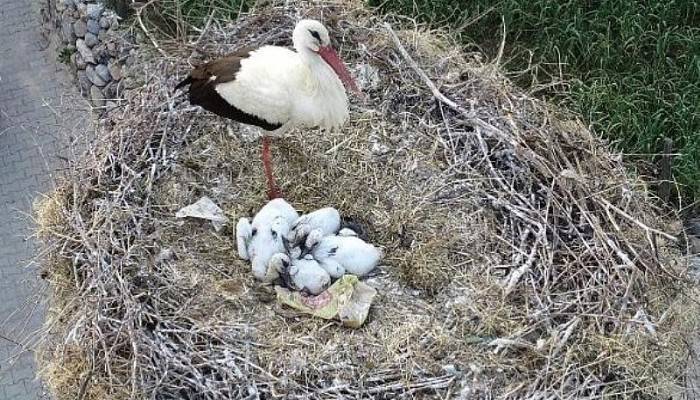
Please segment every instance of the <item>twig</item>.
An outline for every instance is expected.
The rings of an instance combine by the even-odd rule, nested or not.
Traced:
[[[531,249],[527,259],[525,263],[524,263],[510,274],[505,290],[505,296],[508,296],[516,286],[522,276],[530,270],[534,262],[535,258],[536,252],[539,246],[541,234],[537,233],[537,238]]]
[[[505,18],[502,14],[502,38],[497,55],[495,62],[496,66],[500,66],[500,62],[501,62],[504,51],[504,49],[506,41],[506,29]]]
[[[447,97],[442,93],[427,75],[418,65],[404,47],[388,22],[384,22],[384,27],[390,35],[395,45],[403,57],[409,64],[411,67],[419,76],[431,91],[434,97],[451,108],[460,112],[466,115],[471,115],[469,112]]]
[[[136,11],[137,20],[141,28],[144,33],[149,39],[158,52],[164,57],[169,57],[167,53],[161,48],[156,40],[146,27],[143,21],[141,16],[142,10],[154,3],[157,0],[149,0],[146,4],[142,6],[137,8]]]
[[[659,230],[650,227],[630,215],[624,211],[603,198],[597,199],[602,203],[616,212],[630,221],[634,223],[643,229],[655,233],[675,242],[679,241],[676,237]]]

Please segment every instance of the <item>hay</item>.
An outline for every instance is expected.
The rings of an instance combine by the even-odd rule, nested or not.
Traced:
[[[620,158],[576,119],[512,87],[495,66],[463,53],[438,33],[416,29],[393,32],[357,4],[289,2],[287,6],[266,6],[226,27],[212,22],[207,31],[183,46],[160,39],[158,53],[142,48],[128,74],[131,84],[122,107],[101,125],[98,144],[73,163],[69,176],[38,215],[48,255],[43,266],[53,287],[47,337],[40,356],[43,374],[57,399],[184,398],[208,399],[279,398],[576,398],[614,395],[623,398],[668,396],[678,389],[687,354],[684,337],[695,328],[697,309],[684,282],[686,262],[668,232],[676,221],[655,208],[641,181],[627,177]],[[244,261],[236,259],[231,226],[217,234],[207,223],[175,220],[176,210],[206,194],[221,206],[233,222],[264,204],[264,182],[257,143],[248,139],[249,131],[190,106],[171,90],[192,63],[253,43],[287,44],[295,20],[302,15],[326,20],[349,65],[374,67],[380,76],[367,101],[353,105],[351,122],[340,132],[299,131],[273,145],[277,176],[288,201],[305,211],[332,205],[364,227],[371,242],[383,246],[387,261],[382,274],[367,281],[380,291],[365,327],[355,330],[299,315],[272,303],[272,291],[255,283]]]

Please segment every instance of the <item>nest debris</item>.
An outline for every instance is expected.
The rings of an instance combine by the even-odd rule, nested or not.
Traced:
[[[121,107],[102,121],[97,143],[74,161],[59,189],[38,206],[37,223],[46,248],[43,266],[52,288],[46,340],[39,356],[42,374],[57,399],[454,398],[582,398],[587,397],[654,398],[676,393],[687,358],[686,336],[695,329],[697,310],[684,279],[687,261],[667,231],[677,230],[676,220],[655,207],[642,182],[626,174],[620,158],[573,117],[514,88],[492,64],[481,62],[477,54],[464,54],[443,35],[415,28],[394,32],[385,22],[406,26],[406,20],[373,16],[355,2],[328,3],[291,1],[284,6],[270,5],[246,14],[232,25],[209,20],[206,31],[185,44],[151,40],[159,53],[142,48],[127,75],[131,83]],[[358,331],[298,315],[271,302],[270,291],[254,282],[245,263],[236,258],[231,227],[218,234],[205,223],[176,221],[175,210],[207,194],[235,221],[264,203],[264,180],[258,159],[258,146],[247,130],[190,106],[171,90],[190,65],[250,44],[287,44],[295,21],[302,16],[324,20],[370,98],[353,106],[351,121],[341,132],[299,132],[273,145],[278,179],[289,200],[308,211],[331,204],[364,228],[369,239],[383,247],[386,255],[384,273],[367,281],[380,292],[367,324]]]

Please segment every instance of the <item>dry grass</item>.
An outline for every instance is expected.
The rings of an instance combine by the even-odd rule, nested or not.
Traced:
[[[41,356],[44,374],[58,399],[171,398],[446,398],[459,394],[487,398],[577,398],[616,395],[622,398],[656,397],[676,392],[687,354],[684,338],[695,327],[697,311],[684,282],[685,263],[672,239],[663,233],[675,222],[653,207],[641,182],[627,177],[620,159],[573,118],[513,88],[495,66],[463,54],[437,33],[414,29],[397,32],[408,53],[403,55],[382,22],[353,4],[294,3],[285,7],[268,7],[246,15],[230,27],[211,23],[207,33],[187,43],[156,41],[164,57],[149,55],[145,47],[129,73],[133,81],[122,108],[99,130],[100,144],[75,161],[65,183],[39,212],[40,231],[49,251],[45,266],[54,291],[48,327],[51,332]],[[353,106],[352,121],[340,132],[301,131],[273,146],[278,178],[288,201],[304,211],[332,204],[366,228],[370,241],[383,247],[387,258],[382,274],[367,281],[380,291],[367,324],[358,330],[302,316],[273,304],[270,289],[257,285],[245,263],[235,257],[231,226],[217,234],[208,224],[174,219],[175,211],[207,194],[234,220],[249,215],[264,202],[264,183],[257,142],[246,139],[243,128],[193,108],[171,89],[192,63],[252,43],[286,43],[295,21],[300,15],[324,18],[350,65],[370,65],[379,71],[380,84],[367,90],[369,100]],[[441,93],[432,93],[418,70],[423,70]]]

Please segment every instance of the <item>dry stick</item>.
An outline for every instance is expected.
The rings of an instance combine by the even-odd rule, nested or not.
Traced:
[[[212,10],[209,16],[205,25],[197,39],[194,43],[193,45],[195,48],[199,46],[199,44],[205,35],[208,31],[213,21],[216,9],[212,9]]]
[[[505,289],[505,296],[508,296],[512,291],[520,280],[522,276],[530,270],[534,262],[537,249],[540,242],[542,236],[542,232],[537,232],[537,238],[534,244],[532,245],[531,250],[525,263],[512,272],[508,280],[507,285]]]
[[[581,321],[581,317],[577,317],[570,321],[568,327],[564,331],[560,339],[556,345],[554,350],[552,354],[555,355],[560,352],[569,339],[573,335],[574,329],[578,326]]]
[[[390,24],[385,22],[384,26],[392,38],[395,45],[404,59],[408,62],[411,67],[419,76],[430,90],[435,98],[454,110],[463,114],[468,121],[495,135],[504,140],[515,149],[522,148],[510,137],[492,125],[474,115],[474,113],[467,110],[450,99],[440,92],[437,87],[427,75],[418,65],[410,55],[400,41]],[[532,158],[533,164],[537,167],[541,166],[539,161],[534,153],[528,148],[525,155]],[[483,138],[479,138],[483,141]]]
[[[672,187],[671,183],[673,178],[672,169],[673,158],[672,156],[674,141],[670,138],[666,137],[664,140],[664,153],[661,160],[661,170],[659,176],[661,182],[659,188],[660,193],[659,195],[663,201],[667,202],[670,200]]]
[[[439,101],[460,112],[467,115],[471,115],[468,111],[441,93],[437,87],[422,69],[417,64],[403,46],[389,23],[385,22],[384,26],[391,36],[394,43],[401,54],[411,67],[420,77]]]
[[[499,67],[504,51],[504,49],[506,41],[506,26],[504,16],[502,16],[502,25],[503,31],[502,36],[502,40],[499,47],[495,64]]]
[[[155,48],[160,52],[163,57],[169,57],[167,53],[160,47],[155,39],[147,29],[145,25],[142,20],[141,15],[143,9],[149,6],[157,0],[150,0],[149,2],[142,6],[136,9],[136,13],[138,22],[145,35],[147,36]]]
[[[86,395],[87,389],[92,378],[94,374],[94,362],[93,358],[90,358],[91,362],[89,363],[91,364],[90,369],[86,374],[79,388],[79,390],[77,396],[77,400],[83,400],[84,396]]]
[[[384,26],[390,35],[395,45],[404,59],[408,62],[410,66],[419,76],[431,91],[434,97],[454,110],[460,112],[466,117],[468,121],[500,137],[505,140],[515,148],[519,147],[513,140],[491,124],[477,117],[471,112],[462,107],[441,93],[437,87],[422,69],[418,65],[401,43],[398,37],[392,28],[390,24],[385,22]]]
[[[646,225],[640,221],[636,219],[621,209],[612,204],[606,200],[600,197],[599,201],[615,211],[619,214],[640,227],[648,231],[655,233],[675,242],[679,241],[676,237],[659,230],[650,227]]]

